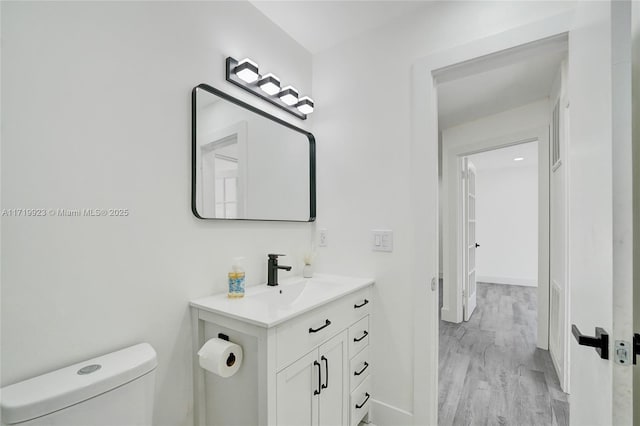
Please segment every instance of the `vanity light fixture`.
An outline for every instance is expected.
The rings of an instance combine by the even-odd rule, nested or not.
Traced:
[[[274,95],[280,92],[280,79],[271,73],[269,73],[264,76],[258,81],[258,85],[263,91],[269,95]]]
[[[299,95],[298,90],[291,86],[286,86],[278,95],[281,101],[290,106],[292,106],[298,103],[298,97]]]
[[[258,69],[258,65],[254,62],[248,58],[244,58],[246,59],[241,60],[238,64],[234,69],[235,74],[242,80],[248,83],[252,83],[256,81],[259,76]]]
[[[278,107],[303,120],[307,119],[307,114],[313,113],[314,107],[314,101],[307,96],[299,97],[299,93],[297,89],[289,85],[282,88],[280,79],[270,72],[260,76],[258,65],[253,61],[247,58],[239,61],[231,57],[226,57],[226,80],[263,99]]]
[[[310,98],[307,96],[303,96],[300,100],[296,105],[297,109],[301,112],[305,114],[309,114],[313,112],[314,108],[314,101]]]

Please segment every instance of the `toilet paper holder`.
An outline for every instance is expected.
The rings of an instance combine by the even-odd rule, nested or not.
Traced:
[[[221,333],[218,333],[218,338],[228,341],[229,341],[229,336],[225,334]]]

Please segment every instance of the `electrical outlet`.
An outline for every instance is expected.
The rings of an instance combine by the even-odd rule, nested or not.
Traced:
[[[326,229],[320,229],[319,232],[319,247],[327,247],[328,243],[328,230]]]
[[[372,251],[393,252],[393,230],[372,230]]]

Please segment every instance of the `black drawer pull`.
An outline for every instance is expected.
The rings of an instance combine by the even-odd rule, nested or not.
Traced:
[[[367,369],[369,365],[365,360],[364,365],[364,366],[360,371],[354,372],[354,376],[358,376],[364,373]]]
[[[366,404],[370,397],[370,395],[367,391],[367,393],[365,393],[366,397],[364,401],[360,404],[356,404],[355,407],[356,409],[360,409]]]
[[[369,332],[365,330],[362,336],[358,338],[354,338],[353,341],[355,342],[359,342],[361,341],[368,336]]]
[[[366,299],[364,299],[364,301],[360,304],[354,304],[354,309],[357,309],[362,307],[368,304],[370,302]]]
[[[331,321],[328,319],[326,319],[324,325],[316,329],[310,328],[309,329],[309,333],[314,333],[318,332],[327,327],[330,325],[331,325]]]

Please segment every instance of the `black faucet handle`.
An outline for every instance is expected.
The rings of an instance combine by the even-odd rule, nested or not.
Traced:
[[[276,259],[281,256],[287,256],[284,254],[268,254],[268,257],[271,259]]]

